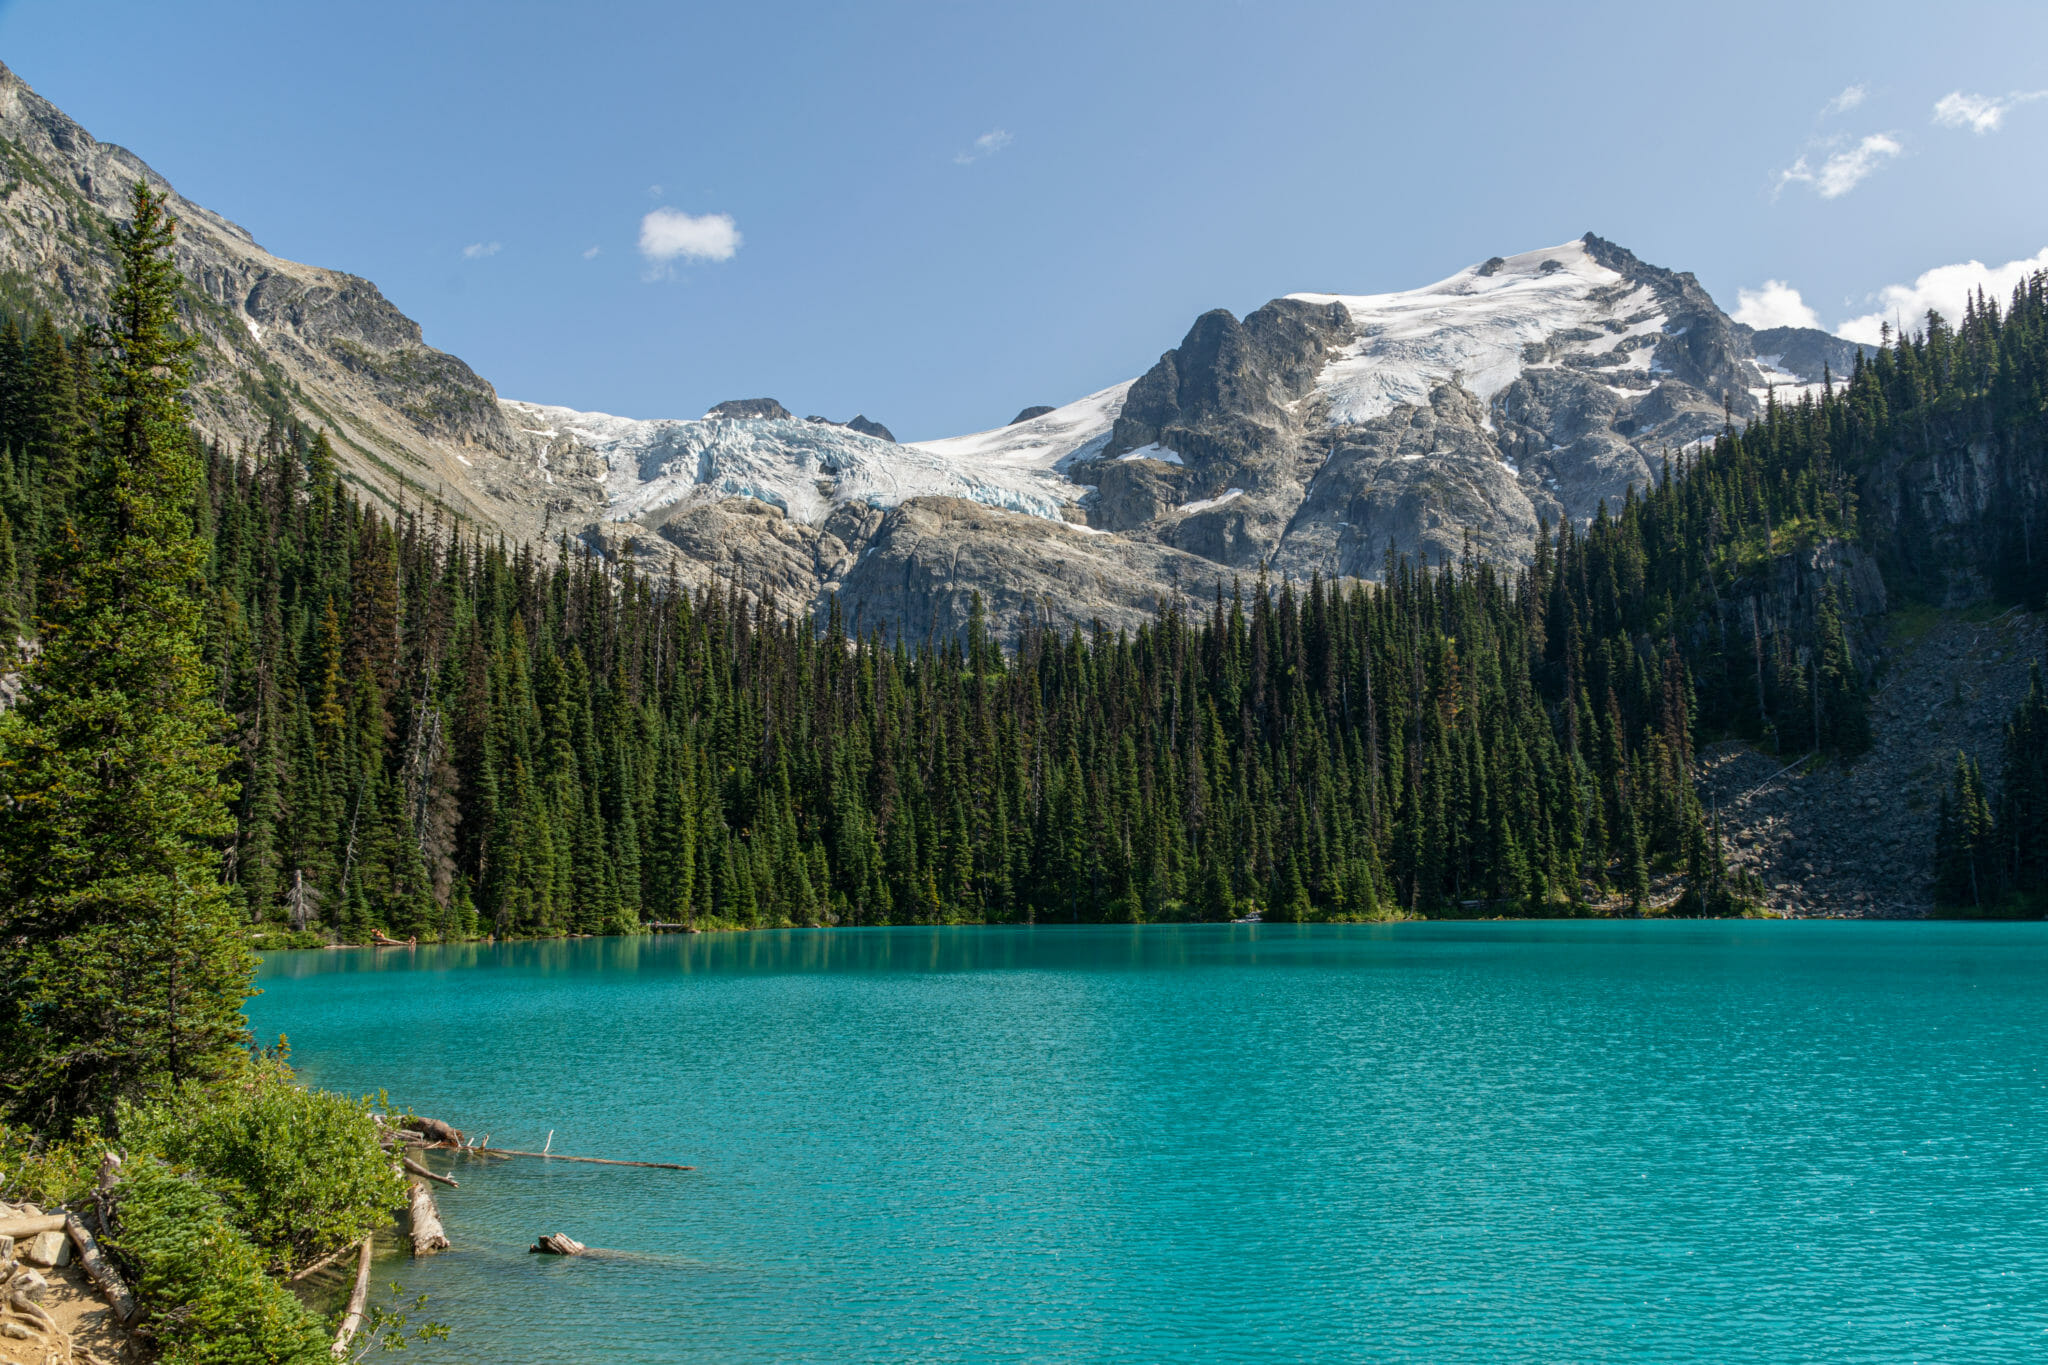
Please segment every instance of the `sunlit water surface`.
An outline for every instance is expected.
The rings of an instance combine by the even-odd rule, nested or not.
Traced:
[[[414,1362],[1082,1360],[2048,1360],[2048,927],[1861,923],[1504,924],[821,931],[271,955],[250,1010],[260,1037],[286,1032],[305,1078],[347,1092],[376,1091],[505,1145],[694,1164],[694,1173],[529,1161],[456,1163],[461,1189],[439,1192],[453,1252],[380,1265],[454,1332]],[[566,1260],[526,1254],[535,1234],[558,1231],[635,1258]]]

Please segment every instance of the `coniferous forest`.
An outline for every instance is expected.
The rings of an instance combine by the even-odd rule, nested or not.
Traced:
[[[2038,275],[2004,307],[1979,299],[1958,328],[1935,316],[1827,389],[1670,461],[1657,484],[1585,528],[1546,531],[1525,571],[1470,562],[1388,565],[1383,585],[1250,581],[1216,600],[1173,602],[1135,635],[1055,631],[976,617],[960,639],[849,634],[836,614],[815,622],[729,591],[691,592],[570,543],[511,547],[418,509],[370,505],[349,490],[324,433],[278,421],[255,449],[198,448],[205,475],[190,507],[207,676],[231,727],[234,830],[221,836],[229,894],[248,923],[359,938],[629,932],[646,923],[752,925],[1342,917],[1741,910],[1745,890],[1724,873],[1713,818],[1694,794],[1689,765],[1700,739],[1738,733],[1790,755],[1865,747],[1869,659],[1858,658],[1832,587],[1808,623],[1731,630],[1727,611],[1786,555],[1826,542],[1863,545],[1901,582],[1927,569],[1910,534],[1862,527],[1858,476],[1898,452],[1979,430],[2039,446],[2048,355],[2048,284]],[[0,326],[0,617],[33,642],[86,528],[80,471],[106,435],[108,368],[91,334],[67,335],[41,315]],[[2014,595],[2039,596],[2042,572],[2014,558]]]

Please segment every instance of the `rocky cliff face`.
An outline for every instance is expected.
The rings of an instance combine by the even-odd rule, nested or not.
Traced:
[[[1141,377],[1059,407],[1028,406],[1006,427],[908,445],[868,418],[800,420],[774,398],[731,400],[695,421],[643,421],[505,400],[457,358],[440,352],[367,280],[275,258],[235,224],[179,196],[129,151],[96,140],[0,67],[0,301],[89,322],[104,305],[108,235],[138,177],[166,191],[180,220],[186,320],[205,345],[194,420],[228,444],[253,444],[271,416],[292,416],[331,432],[348,478],[389,505],[433,504],[515,539],[571,534],[609,554],[636,556],[691,583],[724,582],[820,612],[836,594],[848,616],[916,631],[957,629],[977,589],[1004,630],[1025,619],[1134,625],[1165,600],[1258,572],[1373,580],[1391,557],[1475,555],[1509,565],[1527,560],[1540,520],[1580,522],[1654,476],[1660,457],[1754,414],[1770,385],[1803,386],[1854,364],[1851,343],[1795,328],[1756,333],[1723,315],[1692,277],[1656,267],[1597,237],[1483,263],[1427,287],[1387,295],[1290,295],[1245,316],[1208,312]],[[1924,518],[1998,497],[1997,458],[1892,481],[1880,514]]]
[[[1917,595],[1950,607],[1961,607],[1998,592],[2014,597],[2038,597],[2048,579],[2048,464],[2039,437],[2024,425],[1982,430],[1951,417],[1935,417],[1898,436],[1898,447],[1859,477],[1861,518],[1893,549],[1886,568]]]
[[[1503,564],[1527,562],[1540,523],[1588,520],[1655,476],[1664,457],[1756,414],[1773,386],[1796,389],[1854,365],[1853,344],[1791,328],[1760,335],[1723,315],[1692,277],[1648,264],[1593,235],[1549,250],[1493,259],[1426,288],[1382,296],[1299,295],[1273,301],[1243,318],[1212,310],[1139,379],[1060,408],[1027,407],[1006,428],[904,447],[872,424],[792,426],[779,403],[723,404],[700,423],[652,423],[516,405],[520,428],[573,437],[569,448],[608,467],[607,544],[641,526],[643,552],[680,553],[685,577],[710,572],[779,594],[809,595],[919,632],[965,621],[970,593],[981,588],[999,620],[1014,609],[1072,623],[1127,620],[1140,603],[1160,601],[1162,573],[1211,584],[1266,569],[1288,577],[1379,578],[1390,560],[1476,555]],[[709,513],[737,497],[778,508],[780,519]],[[1047,546],[1080,569],[1045,573]]]
[[[69,325],[100,318],[111,273],[109,226],[126,218],[129,192],[139,179],[166,193],[181,224],[176,258],[188,286],[183,302],[185,321],[203,342],[193,412],[200,429],[232,445],[253,445],[271,414],[291,415],[330,431],[349,479],[386,504],[416,506],[431,501],[486,527],[528,536],[556,518],[586,521],[602,506],[593,489],[558,483],[541,450],[509,425],[493,388],[459,359],[425,345],[419,328],[365,279],[280,259],[263,250],[243,228],[184,198],[127,149],[95,139],[4,67],[0,66],[0,298],[11,308],[47,308]]]

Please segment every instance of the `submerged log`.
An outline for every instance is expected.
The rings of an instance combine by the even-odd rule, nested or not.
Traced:
[[[415,1177],[409,1181],[409,1196],[410,1232],[413,1255],[418,1258],[450,1247],[429,1188],[425,1181]]]
[[[533,1247],[529,1248],[529,1254],[544,1254],[568,1256],[579,1256],[585,1254],[587,1247],[564,1234],[557,1233],[540,1236]]]
[[[87,1273],[99,1288],[122,1324],[126,1325],[136,1314],[136,1301],[112,1264],[105,1256],[90,1232],[76,1215],[67,1215],[65,1219],[66,1230],[78,1252],[79,1259]]]
[[[476,1154],[497,1157],[526,1157],[539,1159],[686,1171],[695,1171],[695,1166],[672,1163],[622,1160],[564,1155],[547,1152],[535,1152],[510,1149],[478,1147],[467,1149]]]
[[[360,1244],[356,1281],[331,1351],[337,1359],[345,1357],[350,1343],[362,1324],[369,1288],[373,1250],[371,1237],[365,1237]]]
[[[357,1250],[357,1244],[347,1244],[315,1261],[291,1275],[290,1282],[297,1283],[307,1279]]]
[[[459,1187],[459,1183],[451,1177],[436,1173],[408,1155],[401,1160],[405,1170],[413,1175],[437,1182],[453,1188]]]

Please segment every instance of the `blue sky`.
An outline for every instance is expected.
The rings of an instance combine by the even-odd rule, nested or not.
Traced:
[[[177,0],[0,0],[0,58],[99,137],[131,147],[191,197],[245,225],[274,253],[364,275],[508,396],[638,416],[693,416],[724,397],[775,395],[799,413],[869,414],[910,440],[999,425],[1028,403],[1060,403],[1143,371],[1205,308],[1247,309],[1290,290],[1370,292],[1419,286],[1477,260],[1600,232],[1656,263],[1694,272],[1726,308],[1753,290],[1752,317],[1800,316],[1779,280],[1825,325],[1917,304],[1955,281],[1922,273],[1973,259],[1999,266],[2048,248],[2048,86],[2048,6],[2025,4],[1403,5],[1254,2],[745,4]]]

